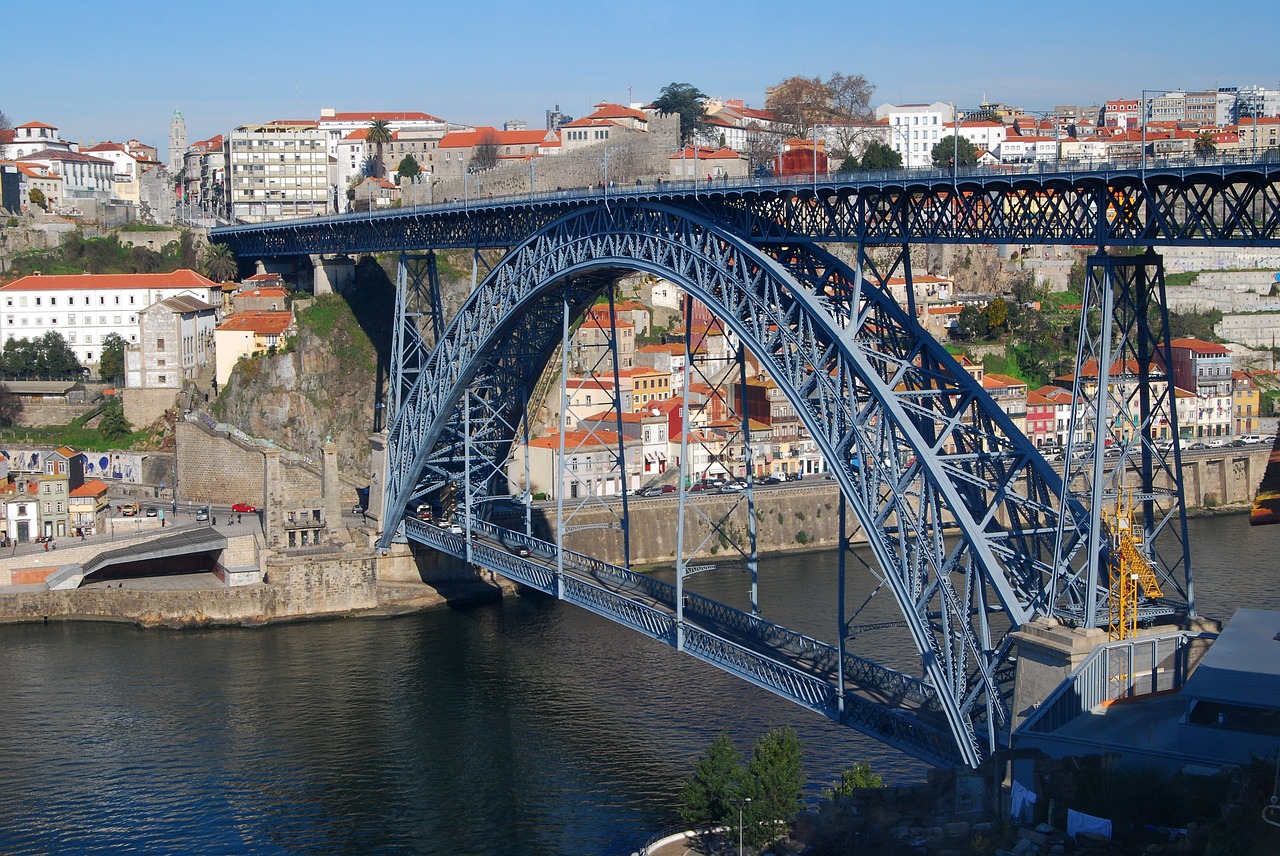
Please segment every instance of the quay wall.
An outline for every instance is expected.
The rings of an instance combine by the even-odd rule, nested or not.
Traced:
[[[264,583],[232,587],[181,591],[148,591],[94,588],[52,591],[23,591],[0,594],[0,622],[23,622],[68,619],[113,620],[151,626],[195,626],[215,624],[256,624],[297,618],[347,614],[377,607],[373,553],[364,552],[351,555],[268,559],[264,566]]]
[[[838,491],[834,481],[817,479],[790,486],[756,491],[758,551],[762,553],[837,547],[838,543]],[[1261,445],[1183,454],[1182,480],[1188,509],[1251,505],[1266,468],[1271,449]],[[633,525],[630,543],[632,564],[668,564],[676,558],[676,514],[679,501],[668,496],[634,500],[629,505]],[[574,514],[574,526],[587,527],[569,533],[565,541],[571,549],[613,562],[622,562],[622,532],[605,526],[616,519],[605,509],[584,509]],[[749,543],[745,502],[741,502],[729,520],[727,538],[744,547]],[[534,508],[535,535],[553,541],[556,528],[554,504]],[[696,554],[699,559],[729,561],[737,552],[717,535],[709,539]],[[686,540],[701,544],[711,531],[704,516],[688,508]],[[735,495],[713,495],[696,500],[709,505],[712,516],[719,516],[740,498]],[[847,513],[850,528],[857,524],[851,507]],[[860,533],[853,536],[855,542],[866,541]],[[1172,487],[1158,480],[1157,487]]]

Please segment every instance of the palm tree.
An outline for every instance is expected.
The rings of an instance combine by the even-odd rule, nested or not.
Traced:
[[[238,263],[228,245],[217,243],[208,245],[205,250],[203,260],[203,265],[206,276],[217,282],[225,282],[235,278],[239,274]]]
[[[373,119],[365,136],[366,142],[376,145],[376,170],[375,177],[382,177],[383,169],[383,145],[392,142],[392,132],[386,120],[382,119]]]
[[[1194,152],[1196,156],[1203,158],[1212,157],[1216,152],[1216,143],[1212,133],[1206,131],[1197,136],[1194,142]]]

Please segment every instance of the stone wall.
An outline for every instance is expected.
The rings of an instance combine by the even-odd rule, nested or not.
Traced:
[[[0,595],[0,622],[43,621],[58,619],[99,619],[132,621],[149,626],[181,626],[211,624],[254,624],[306,616],[343,614],[377,607],[373,554],[365,553],[303,560],[296,558],[268,560],[265,583],[225,588],[184,591],[149,591],[89,589],[22,592]]]
[[[206,504],[213,503],[221,504],[248,502],[258,506],[264,505],[264,467],[262,450],[250,448],[231,438],[215,434],[198,423],[180,421],[175,425],[178,455],[178,488],[180,501]]]
[[[1243,344],[1253,348],[1269,349],[1280,347],[1280,311],[1269,313],[1237,314],[1226,314],[1214,328],[1214,333],[1222,339]]]
[[[665,181],[669,171],[667,159],[678,147],[678,115],[650,117],[648,132],[630,135],[622,142],[614,141],[584,148],[565,154],[536,158],[531,171],[528,159],[505,162],[469,178],[465,191],[461,178],[439,178],[432,184],[402,182],[402,206],[466,198],[486,200],[490,196],[528,194],[531,188],[538,193],[593,187],[604,178],[603,158],[608,147],[608,175],[618,186],[634,186],[637,177],[649,185],[660,175]]]
[[[838,543],[838,494],[835,482],[818,479],[800,485],[756,491],[758,551],[774,552],[836,547]],[[1251,505],[1266,466],[1270,450],[1262,445],[1224,449],[1184,456],[1183,481],[1188,508]],[[633,525],[630,545],[633,565],[664,564],[674,561],[676,550],[676,498],[644,498],[629,504]],[[622,534],[609,528],[588,528],[569,533],[567,543],[571,549],[616,563],[622,560]],[[553,541],[556,527],[554,504],[534,509],[535,535]],[[730,519],[729,534],[738,544],[748,544],[745,502]],[[575,526],[610,523],[614,518],[606,510],[585,509],[574,516]],[[736,555],[715,537],[697,556],[712,562]],[[730,494],[699,498],[697,502],[709,504],[711,516],[719,516],[738,499]],[[696,544],[711,530],[702,516],[689,510],[686,520]],[[850,509],[850,526],[856,521]],[[854,540],[866,540],[860,533]]]
[[[121,391],[125,417],[133,426],[145,426],[153,424],[164,416],[165,411],[175,406],[175,401],[179,392],[178,388],[162,389],[125,388]]]
[[[17,419],[17,425],[25,427],[40,427],[66,424],[99,406],[97,403],[84,403],[38,402],[24,401],[22,412]]]

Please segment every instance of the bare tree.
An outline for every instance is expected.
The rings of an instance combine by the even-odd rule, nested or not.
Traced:
[[[0,130],[6,130],[12,128],[12,122],[4,112],[0,110]]]
[[[474,148],[470,166],[478,170],[487,170],[497,166],[498,160],[499,140],[494,130],[487,130],[482,133]]]
[[[870,101],[876,88],[862,75],[849,75],[834,71],[828,80],[798,76],[788,78],[769,90],[766,106],[774,112],[790,134],[807,138],[816,125],[830,126],[825,135],[834,154],[844,157],[863,148],[871,132],[870,123],[874,116]]]

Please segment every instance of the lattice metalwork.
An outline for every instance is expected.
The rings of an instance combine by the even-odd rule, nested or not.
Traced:
[[[894,595],[921,656],[921,675],[937,694],[938,709],[965,763],[973,764],[996,747],[1009,721],[1003,677],[1010,652],[1009,633],[1034,615],[1052,613],[1064,596],[1053,564],[1060,480],[974,380],[881,289],[816,246],[773,246],[767,254],[717,226],[670,207],[615,203],[611,207],[578,212],[547,227],[508,255],[483,282],[446,333],[422,377],[393,425],[387,514],[396,520],[434,462],[459,454],[449,435],[464,389],[495,376],[491,369],[521,332],[530,338],[520,351],[529,362],[545,365],[562,332],[546,316],[567,286],[579,314],[621,268],[664,275],[698,298],[756,355],[795,407],[868,536],[884,582]],[[1068,548],[1085,535],[1086,518],[1075,510],[1067,516]],[[500,436],[505,426],[473,412],[472,430]],[[944,542],[943,532],[954,525],[964,537]],[[495,441],[491,453],[505,455],[508,448]],[[525,365],[526,387],[536,373]]]
[[[1103,578],[1107,565],[1101,558],[1107,539],[1101,524],[1103,514],[1123,496],[1130,496],[1141,510],[1142,544],[1159,577],[1164,596],[1146,599],[1139,609],[1139,620],[1150,621],[1175,613],[1194,613],[1192,575],[1181,474],[1181,450],[1178,441],[1176,390],[1162,264],[1159,255],[1151,251],[1139,256],[1094,255],[1088,261],[1078,339],[1075,383],[1063,488],[1090,511],[1089,537],[1063,549],[1062,573],[1078,577],[1063,589],[1072,597],[1058,606],[1060,615],[1083,627],[1105,626],[1110,609],[1111,580]],[[1086,425],[1086,440],[1078,438]]]
[[[754,179],[708,186],[681,182],[622,189],[610,194],[609,204],[661,203],[699,212],[754,242],[805,241],[876,243],[983,243],[1100,245],[1253,245],[1280,241],[1280,161],[1199,164],[1176,167],[1078,169],[1021,174],[982,169],[964,173],[909,171],[885,177],[819,176],[812,182]],[[214,229],[210,239],[227,244],[238,257],[252,259],[320,253],[391,252],[431,248],[512,247],[569,212],[603,204],[595,193],[569,192]]]

